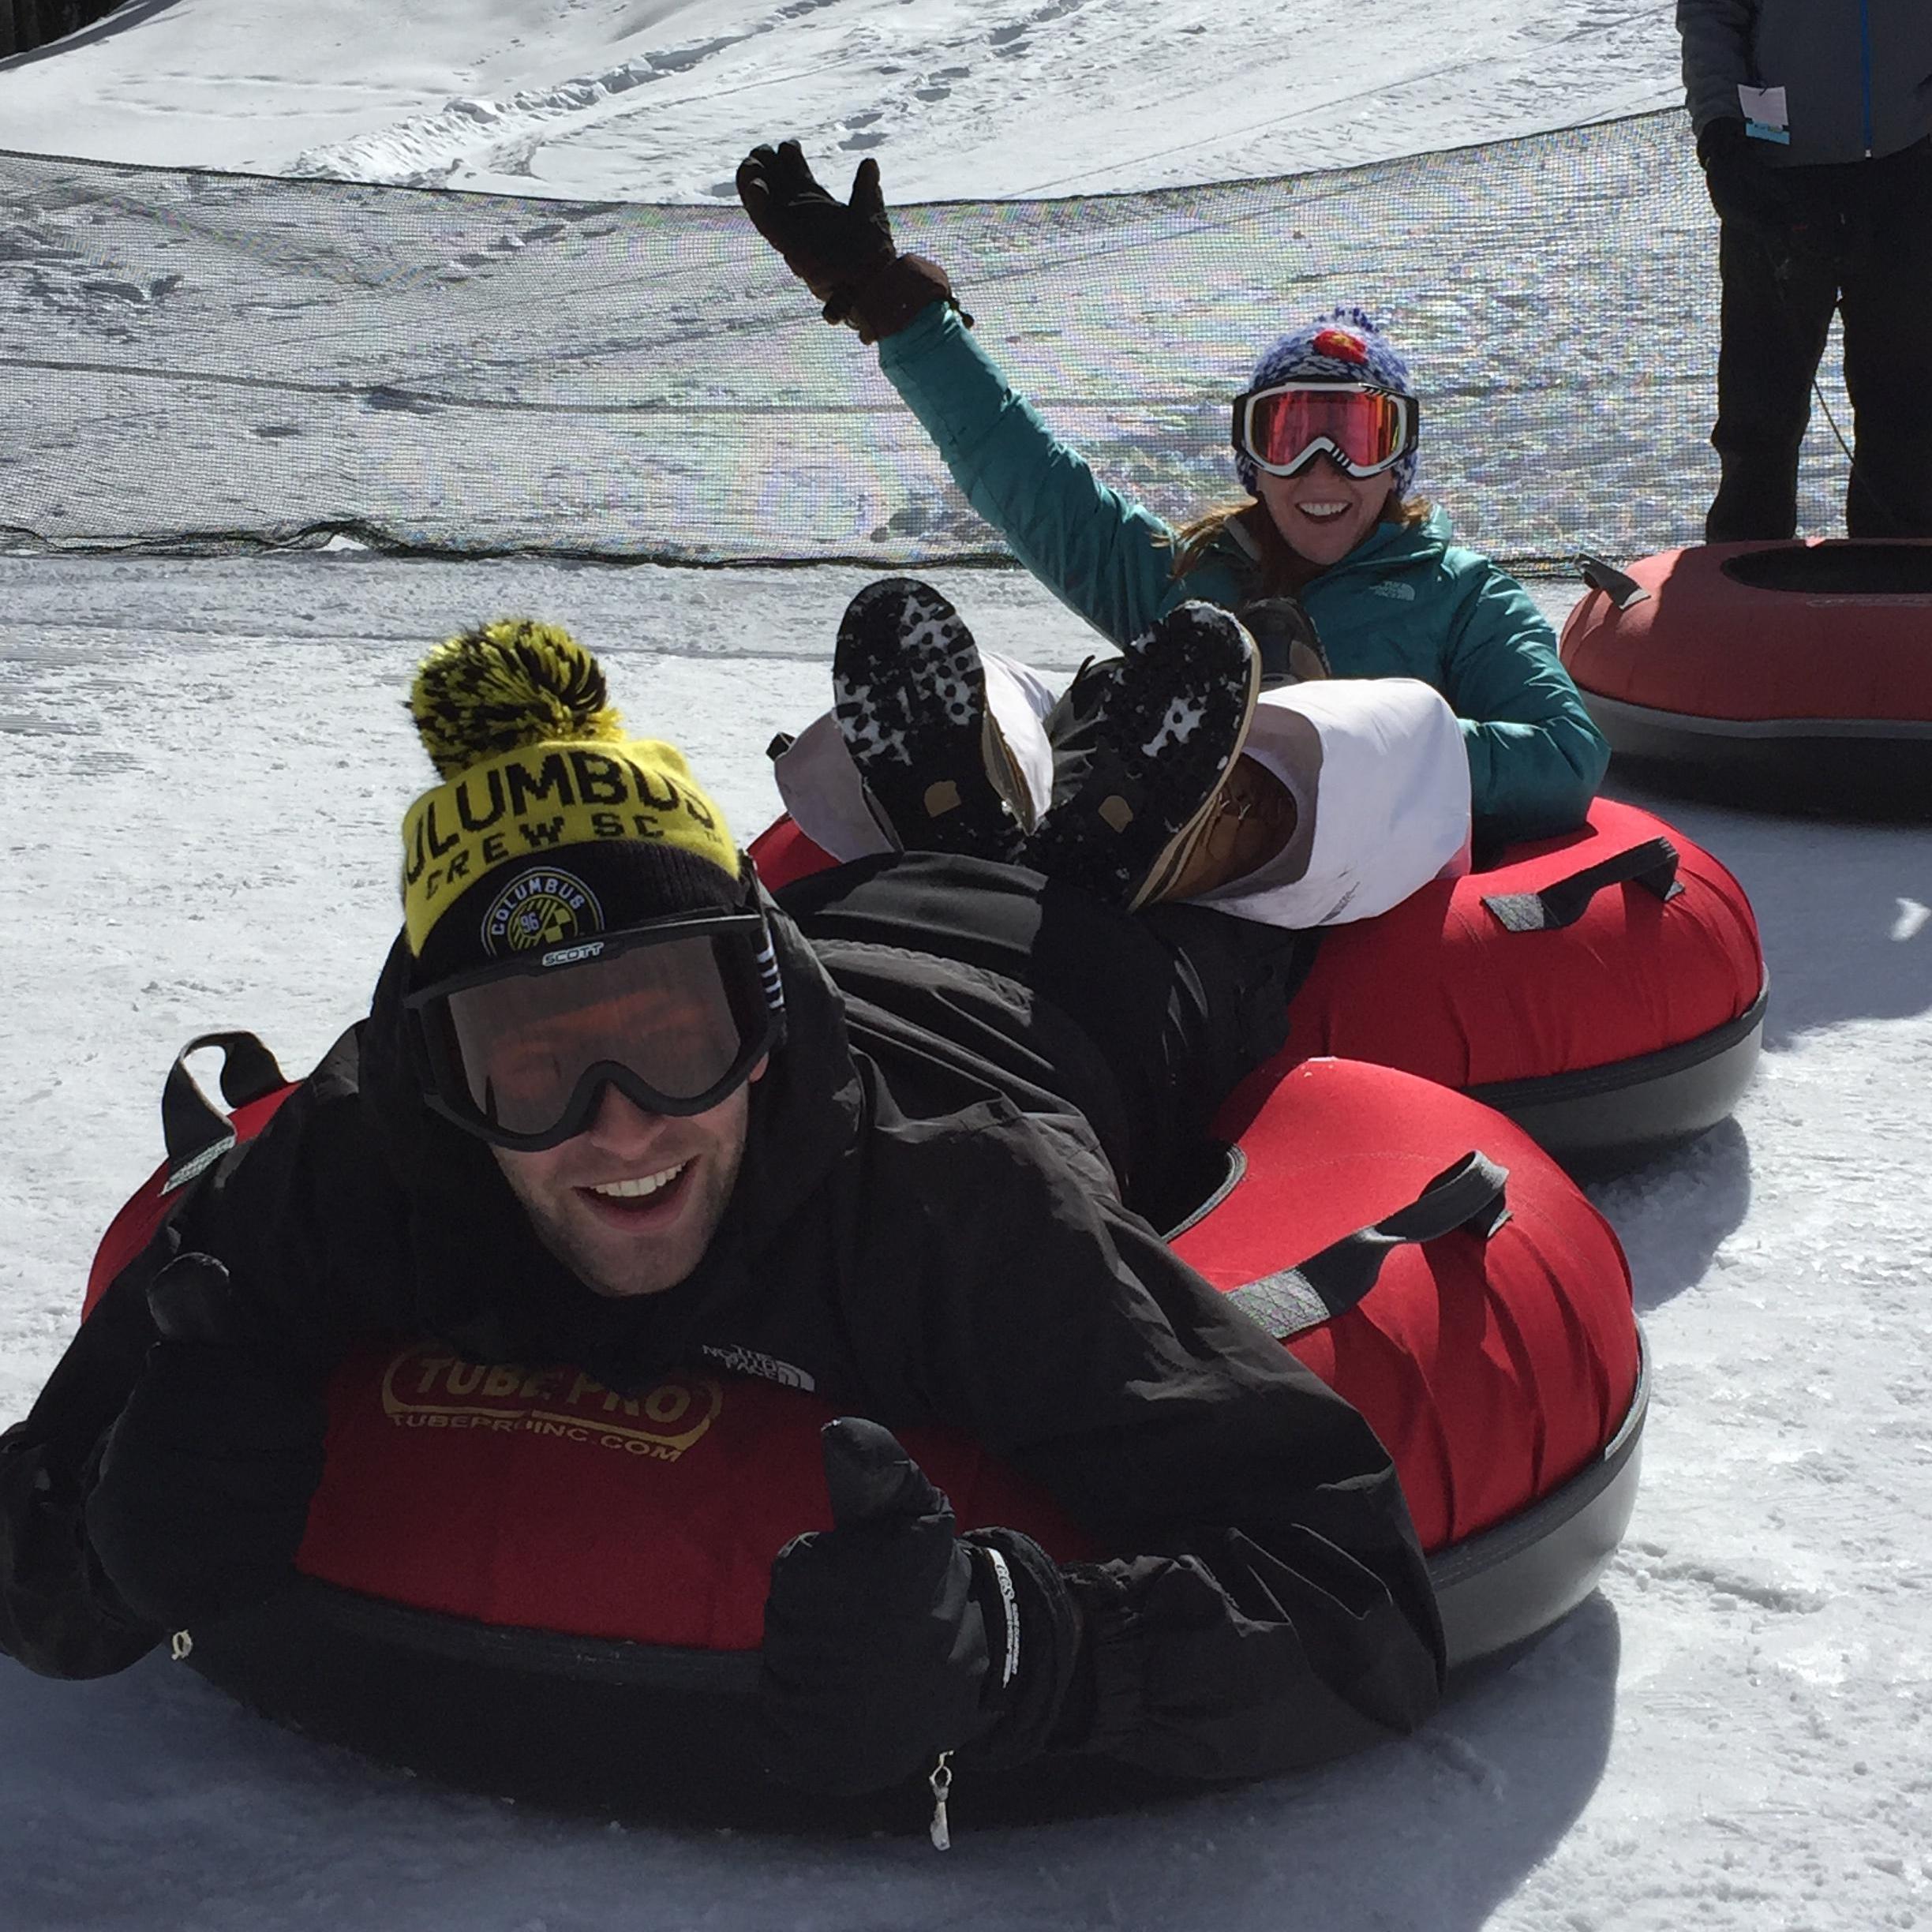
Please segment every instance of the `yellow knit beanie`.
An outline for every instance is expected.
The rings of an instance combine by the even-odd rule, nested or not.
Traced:
[[[417,798],[402,821],[404,927],[411,952],[428,966],[433,939],[435,979],[534,946],[555,945],[668,912],[739,903],[741,859],[718,808],[695,781],[681,752],[665,741],[627,738],[597,659],[561,628],[525,618],[494,620],[447,641],[421,662],[408,705],[441,782]]]

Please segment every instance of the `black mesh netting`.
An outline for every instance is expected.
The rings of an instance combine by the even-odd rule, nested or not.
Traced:
[[[699,562],[838,559],[895,567],[998,552],[856,337],[828,327],[736,208],[575,202],[163,170],[0,154],[0,536],[15,549],[312,543],[339,531],[385,547],[464,555],[520,552]],[[1408,354],[1426,402],[1421,490],[1450,507],[1462,537],[1532,575],[1582,547],[1627,556],[1696,539],[1716,469],[1708,444],[1716,357],[1715,230],[1680,114],[1668,112],[1342,171],[1120,197],[896,209],[899,242],[946,263],[987,345],[1103,477],[1174,519],[1237,494],[1225,446],[1227,400],[1270,337],[1339,300],[1372,307]],[[1844,459],[1814,418],[1800,516],[1808,529],[1832,526]],[[1835,345],[1824,378],[1834,413],[1844,421]]]

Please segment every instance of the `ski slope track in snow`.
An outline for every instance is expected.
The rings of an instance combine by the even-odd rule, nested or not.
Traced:
[[[1656,809],[1736,871],[1759,912],[1773,981],[1764,1060],[1734,1119],[1681,1152],[1592,1191],[1630,1250],[1657,1378],[1635,1519],[1598,1593],[1539,1646],[1463,1691],[1416,1738],[1316,1773],[1082,1820],[995,1830],[955,1810],[952,1853],[914,1840],[787,1839],[551,1814],[439,1790],[263,1724],[163,1657],[95,1684],[51,1683],[0,1661],[0,1926],[7,1932],[889,1932],[957,1924],[992,1932],[1272,1932],[1307,1924],[1347,1932],[1880,1932],[1932,1925],[1932,846],[1924,829],[1764,816],[1636,794],[1612,773],[1610,791]],[[527,609],[567,622],[604,656],[631,723],[676,734],[745,838],[777,808],[762,746],[823,706],[837,618],[867,572],[376,560],[344,543],[326,556],[211,560],[0,556],[0,859],[8,884],[0,934],[0,1425],[23,1414],[67,1342],[99,1230],[158,1157],[159,1080],[182,1040],[213,1025],[252,1026],[301,1068],[363,1006],[394,928],[397,826],[428,774],[400,702],[421,653],[477,616]],[[0,65],[0,147],[192,167],[332,171],[601,202],[638,197],[717,205],[752,140],[795,132],[837,172],[872,152],[902,200],[1121,189],[1372,159],[1670,102],[1677,62],[1668,3],[1200,4],[663,6],[513,0],[374,7],[137,0],[71,42]],[[66,374],[57,397],[75,492],[105,497],[177,429],[248,462],[258,437],[223,406],[162,416],[131,376],[82,406]],[[983,642],[1069,674],[1092,637],[1017,572],[934,568]],[[193,290],[88,288],[51,227],[0,260],[51,338],[199,298]],[[1475,466],[1451,505],[1478,528],[1496,478]],[[350,326],[357,262],[343,263],[343,308],[301,311],[320,332]],[[804,457],[769,472],[774,492],[818,487]],[[0,415],[0,526],[20,444]],[[1707,312],[1710,281],[1662,292]]]
[[[0,395],[20,398],[0,541],[22,550],[311,543],[334,531],[414,554],[560,554],[661,562],[868,561],[883,571],[1005,554],[871,358],[822,318],[736,207],[582,201],[148,168],[0,152]],[[1577,549],[1631,557],[1692,541],[1716,477],[1709,440],[1717,316],[1697,299],[1716,228],[1679,113],[1666,110],[1366,167],[1132,195],[897,206],[900,243],[948,264],[988,350],[1094,469],[1178,524],[1236,493],[1226,400],[1282,317],[1365,301],[1395,332],[1425,388],[1421,492],[1452,507],[1457,534],[1522,573],[1568,575]],[[1841,358],[1832,353],[1799,474],[1802,527],[1830,528],[1843,492]]]

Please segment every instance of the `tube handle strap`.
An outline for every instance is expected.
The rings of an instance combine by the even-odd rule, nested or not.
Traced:
[[[1537,890],[1485,896],[1481,903],[1507,930],[1517,933],[1561,929],[1574,923],[1583,915],[1595,894],[1607,886],[1626,883],[1639,884],[1666,904],[1684,890],[1677,877],[1679,854],[1670,839],[1658,835]]]
[[[163,1196],[179,1189],[211,1166],[237,1141],[230,1119],[211,1102],[186,1065],[191,1055],[205,1047],[219,1048],[223,1058],[219,1079],[221,1094],[232,1110],[264,1098],[288,1084],[273,1054],[250,1032],[222,1032],[200,1035],[190,1040],[177,1056],[165,1080],[161,1105],[167,1170],[161,1191]]]
[[[1619,611],[1628,608],[1651,597],[1652,592],[1600,555],[1585,550],[1577,551],[1574,560],[1579,577],[1589,586],[1604,594]]]
[[[1508,1170],[1478,1150],[1473,1150],[1430,1181],[1413,1200],[1376,1222],[1350,1234],[1294,1267],[1281,1270],[1231,1290],[1226,1298],[1264,1327],[1275,1339],[1285,1342],[1357,1306],[1374,1286],[1387,1252],[1406,1244],[1427,1242],[1462,1229],[1488,1241],[1511,1218],[1504,1196]]]

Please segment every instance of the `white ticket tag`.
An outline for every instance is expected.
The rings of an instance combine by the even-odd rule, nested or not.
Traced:
[[[1749,137],[1788,144],[1790,139],[1786,88],[1782,86],[1758,88],[1739,84],[1737,90]]]

